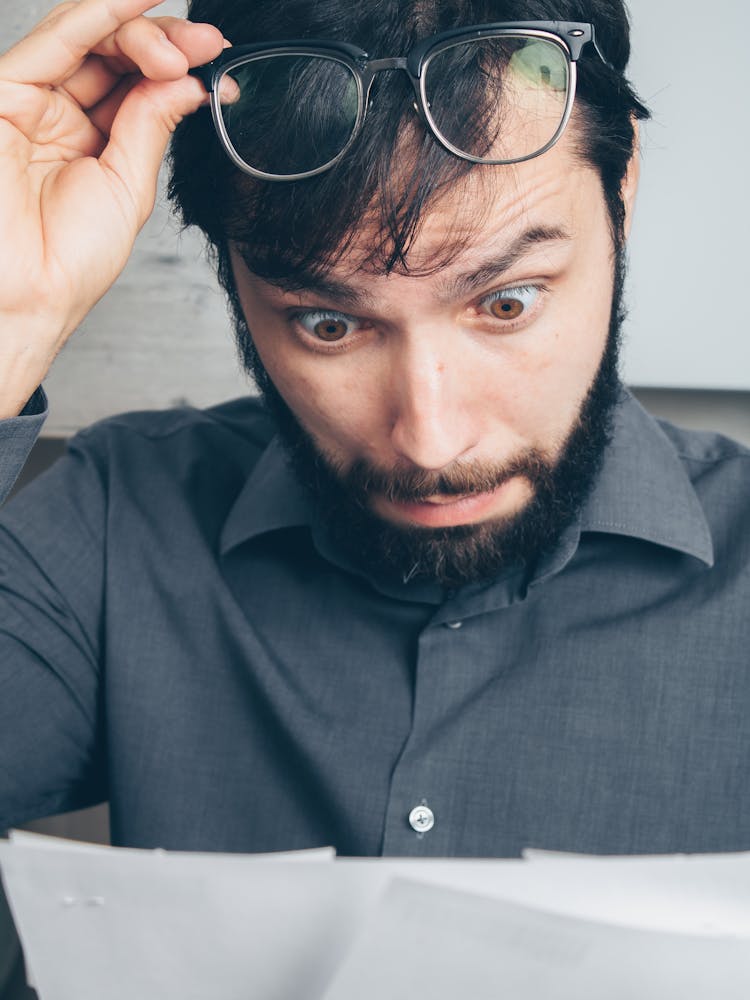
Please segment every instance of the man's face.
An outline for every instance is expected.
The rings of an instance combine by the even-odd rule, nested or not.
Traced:
[[[477,172],[429,212],[409,254],[410,273],[377,274],[357,265],[369,251],[366,227],[351,250],[321,281],[291,293],[252,276],[237,253],[232,254],[239,300],[263,368],[293,418],[290,437],[325,470],[322,477],[344,494],[344,504],[330,516],[346,518],[346,494],[350,500],[351,532],[368,530],[383,534],[382,568],[407,576],[421,572],[455,585],[479,578],[538,547],[544,524],[510,543],[538,493],[558,488],[553,475],[574,438],[581,438],[579,417],[596,379],[612,327],[614,257],[609,218],[597,173],[582,166],[562,143],[545,155],[513,168],[494,170],[492,186]],[[600,432],[594,456],[589,446],[598,429],[587,427],[588,439],[574,444],[588,453],[575,503],[581,504],[606,437]],[[463,226],[472,234],[468,244],[438,270],[428,267]],[[454,544],[463,552],[449,569],[434,552]],[[592,416],[605,421],[614,400],[612,391]],[[352,538],[350,547],[374,558],[369,547]],[[542,513],[548,522],[555,498]]]

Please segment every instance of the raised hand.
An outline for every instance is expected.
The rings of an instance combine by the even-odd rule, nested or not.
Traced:
[[[207,99],[204,87],[187,70],[215,58],[226,44],[217,28],[173,18],[148,18],[141,15],[157,5],[153,0],[80,0],[59,5],[32,32],[0,58],[0,418],[17,414],[45,375],[61,346],[123,270],[138,232],[153,209],[159,168],[172,131],[183,117],[195,111]]]

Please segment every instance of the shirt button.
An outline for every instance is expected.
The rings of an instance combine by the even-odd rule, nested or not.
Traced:
[[[451,622],[447,622],[446,625],[447,628],[455,630],[460,629],[463,625],[463,621],[455,621]]]
[[[423,805],[421,805],[414,808],[409,815],[409,823],[413,830],[418,833],[427,833],[435,826],[435,818],[431,809]]]

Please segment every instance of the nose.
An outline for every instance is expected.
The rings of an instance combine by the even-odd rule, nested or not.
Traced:
[[[477,386],[466,370],[458,349],[440,349],[436,338],[426,337],[426,344],[402,346],[391,363],[391,446],[399,457],[420,468],[432,471],[439,470],[468,455],[479,442],[479,429],[477,421]]]

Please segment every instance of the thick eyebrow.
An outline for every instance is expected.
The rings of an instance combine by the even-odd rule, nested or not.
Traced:
[[[298,294],[302,296],[311,295],[352,308],[361,308],[369,306],[373,300],[369,294],[356,289],[344,282],[327,277],[313,274],[305,275],[300,273],[294,281],[267,281],[286,293]]]
[[[494,254],[490,260],[470,270],[452,277],[440,285],[439,297],[442,301],[449,302],[464,298],[499,281],[534,249],[544,245],[566,243],[572,241],[572,235],[562,228],[536,227],[523,232],[513,243],[498,254]]]
[[[572,239],[572,235],[561,227],[534,227],[524,232],[505,249],[492,255],[491,259],[468,271],[452,277],[439,285],[439,298],[449,302],[466,296],[499,280],[533,249],[541,245],[568,242]],[[305,295],[312,295],[353,308],[366,308],[374,302],[369,293],[357,289],[346,283],[324,275],[301,274],[293,281],[267,281],[284,292]]]

